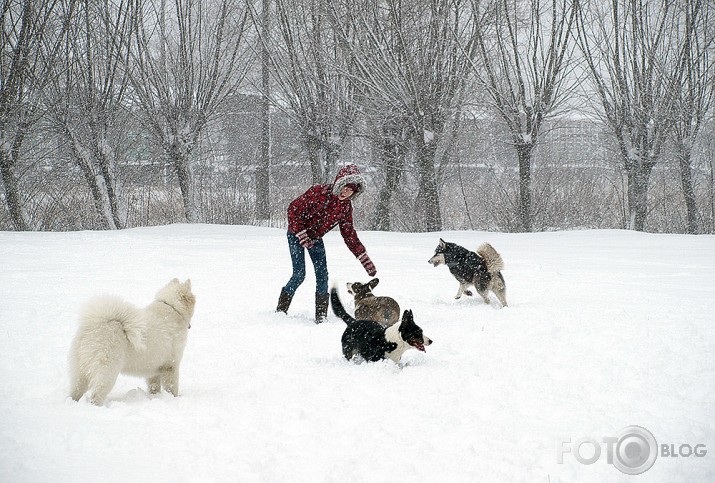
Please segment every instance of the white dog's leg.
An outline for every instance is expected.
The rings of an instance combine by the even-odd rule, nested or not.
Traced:
[[[89,384],[89,382],[86,377],[82,376],[77,376],[71,387],[71,396],[74,401],[79,401],[81,398],[87,391]]]
[[[178,396],[178,382],[179,376],[177,367],[170,367],[168,368],[162,368],[163,371],[161,375],[161,384],[164,389],[175,397]]]
[[[109,360],[104,360],[95,358],[90,365],[88,372],[88,377],[90,385],[93,389],[90,401],[93,405],[101,406],[114,386],[124,364],[124,357],[110,357]],[[115,355],[119,352],[116,349],[107,351],[111,355]]]
[[[160,376],[154,376],[146,379],[149,394],[155,395],[154,394],[159,394],[161,387],[161,380]]]
[[[119,373],[119,369],[113,370],[113,368],[109,368],[102,374],[96,374],[94,377],[94,389],[90,401],[93,405],[102,406],[106,398],[114,386]]]
[[[465,292],[465,290],[467,286],[467,284],[460,283],[457,294],[455,295],[455,299],[459,299]]]

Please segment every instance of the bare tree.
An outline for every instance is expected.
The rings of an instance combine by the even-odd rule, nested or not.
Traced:
[[[270,55],[269,44],[271,23],[270,25],[271,12],[270,8],[271,0],[262,0],[262,5],[260,31],[262,40],[261,47],[261,89],[262,105],[260,157],[260,162],[256,170],[256,219],[266,221],[270,219],[270,176],[271,154],[271,125],[270,114],[271,110],[270,91]]]
[[[126,201],[122,192],[122,184],[116,172],[120,153],[114,146],[122,142],[126,125],[121,121],[126,112],[122,104],[128,83],[128,74],[124,67],[127,63],[129,43],[128,38],[131,32],[129,16],[130,2],[105,2],[81,2],[68,34],[61,61],[56,64],[57,72],[47,90],[48,103],[51,117],[70,149],[76,164],[80,169],[92,196],[98,220],[103,228],[119,229],[124,227],[126,219]]]
[[[337,47],[322,0],[276,0],[276,18],[275,35],[273,39],[265,38],[266,42],[271,42],[270,61],[276,91],[273,97],[273,105],[284,111],[297,125],[309,159],[313,183],[326,182],[333,175],[344,144],[355,119],[354,87],[349,77],[343,54]]]
[[[714,44],[715,32],[713,25],[713,13],[708,9],[703,9],[703,0],[685,0],[682,11],[677,19],[682,23],[678,33],[683,36],[680,44],[682,45],[678,84],[674,88],[675,95],[673,136],[681,179],[681,186],[686,208],[687,232],[694,235],[700,231],[700,225],[692,173],[692,150],[701,130],[706,113],[712,108],[715,92],[715,67],[712,49]]]
[[[202,132],[227,96],[234,94],[243,82],[250,64],[246,57],[248,6],[243,0],[219,0],[212,2],[197,0],[168,0],[172,7],[167,9],[167,0],[134,0],[136,21],[134,38],[136,43],[133,56],[132,92],[140,104],[144,121],[165,152],[177,176],[184,206],[184,216],[188,222],[199,222],[199,194],[195,185],[191,161]]]
[[[392,227],[392,219],[391,207],[393,196],[398,192],[406,165],[406,159],[411,147],[414,143],[414,135],[411,120],[403,103],[395,102],[391,96],[398,97],[395,92],[385,92],[384,83],[379,77],[388,73],[379,71],[391,63],[385,58],[371,57],[366,51],[380,46],[386,48],[395,63],[399,65],[403,63],[400,47],[400,40],[397,35],[386,36],[380,39],[374,38],[373,23],[365,23],[366,19],[371,17],[375,24],[384,21],[385,12],[380,11],[377,4],[369,2],[356,7],[352,2],[332,2],[329,7],[330,17],[343,49],[351,59],[352,74],[359,79],[354,83],[356,91],[355,99],[364,115],[364,128],[356,127],[356,131],[370,139],[378,153],[378,158],[373,164],[378,170],[372,179],[382,180],[382,184],[378,181],[379,189],[374,214],[371,218],[371,229],[389,231]],[[366,17],[362,19],[355,17],[355,10],[361,10]],[[386,34],[395,34],[390,30],[386,30]],[[365,7],[373,8],[369,13]],[[367,25],[371,27],[367,30],[363,29]]]
[[[517,154],[519,176],[518,215],[520,230],[527,232],[532,230],[532,158],[544,121],[557,112],[569,95],[576,81],[571,65],[572,31],[575,26],[575,9],[572,0],[534,0],[530,2],[519,0],[497,0],[491,1],[473,0],[473,20],[476,25],[477,54],[480,64],[472,64],[477,78],[488,94],[490,103],[506,126]]]
[[[672,131],[673,121],[674,90],[679,69],[679,43],[677,15],[674,2],[667,0],[611,0],[607,2],[582,2],[579,11],[579,42],[603,111],[603,118],[616,138],[627,179],[628,189],[628,211],[625,228],[644,231],[648,210],[648,190],[651,173],[661,156],[664,145]]]
[[[62,45],[76,2],[72,0],[20,1],[7,0],[2,3],[2,20],[3,28],[0,44],[0,174],[5,194],[4,199],[15,230],[27,230],[33,227],[23,203],[19,185],[20,175],[18,171],[23,143],[32,128],[44,113],[42,98],[43,89],[49,81]]]
[[[408,118],[398,112],[393,112],[388,109],[384,110],[382,114],[376,109],[370,119],[374,125],[372,138],[379,151],[379,171],[384,175],[384,182],[380,188],[377,199],[371,228],[375,230],[388,231],[393,227],[391,205],[393,196],[398,192],[405,168],[413,133]]]
[[[392,178],[388,177],[387,189],[394,189],[394,175],[399,173],[399,166],[393,162],[400,159],[392,155],[402,142],[400,135],[407,122],[416,150],[418,187],[416,210],[422,220],[419,227],[431,232],[442,229],[440,201],[435,165],[439,146],[467,78],[469,69],[463,60],[460,46],[468,44],[472,35],[470,23],[464,20],[466,2],[457,0],[417,1],[391,1],[365,0],[361,2],[331,2],[331,19],[343,47],[350,54],[362,95],[362,104],[371,106],[373,111],[386,111],[389,115],[375,118],[375,124],[380,125],[386,141],[383,151],[387,165],[397,169]]]

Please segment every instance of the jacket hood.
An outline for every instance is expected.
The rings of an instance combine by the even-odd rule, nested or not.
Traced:
[[[340,169],[337,174],[333,185],[332,192],[335,196],[339,195],[343,187],[349,184],[355,184],[358,188],[354,193],[350,199],[354,200],[360,196],[365,190],[365,181],[356,164],[348,164]]]

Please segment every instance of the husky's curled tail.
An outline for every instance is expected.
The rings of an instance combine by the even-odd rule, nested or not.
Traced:
[[[504,268],[504,263],[499,253],[488,243],[482,243],[477,250],[477,254],[483,258],[487,267],[488,273],[494,274],[503,270]]]

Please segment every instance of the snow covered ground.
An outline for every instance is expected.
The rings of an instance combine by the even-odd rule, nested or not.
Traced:
[[[0,233],[0,482],[168,481],[319,482],[627,481],[688,482],[715,481],[715,236],[652,235],[625,231],[584,231],[524,234],[453,232],[419,234],[360,232],[382,280],[374,293],[395,297],[403,308],[412,308],[417,322],[434,342],[425,353],[409,351],[399,366],[390,362],[356,365],[342,359],[339,340],[345,324],[333,316],[319,327],[312,322],[314,283],[311,267],[287,317],[273,312],[281,286],[289,278],[290,265],[284,230],[240,226],[176,225],[111,232]],[[181,370],[180,397],[147,395],[142,380],[121,375],[104,408],[68,399],[67,354],[82,303],[96,293],[115,293],[138,305],[147,305],[158,288],[174,277],[190,278],[198,301]],[[474,250],[481,242],[490,241],[505,259],[509,308],[483,304],[477,296],[454,301],[457,284],[445,268],[427,264],[440,236]],[[639,476],[626,476],[608,461],[607,441],[632,424],[644,427],[656,437],[658,457],[651,469]],[[326,235],[331,280],[339,283],[344,304],[353,310],[343,282],[369,280],[336,231]],[[679,457],[663,456],[662,446],[675,449]]]

